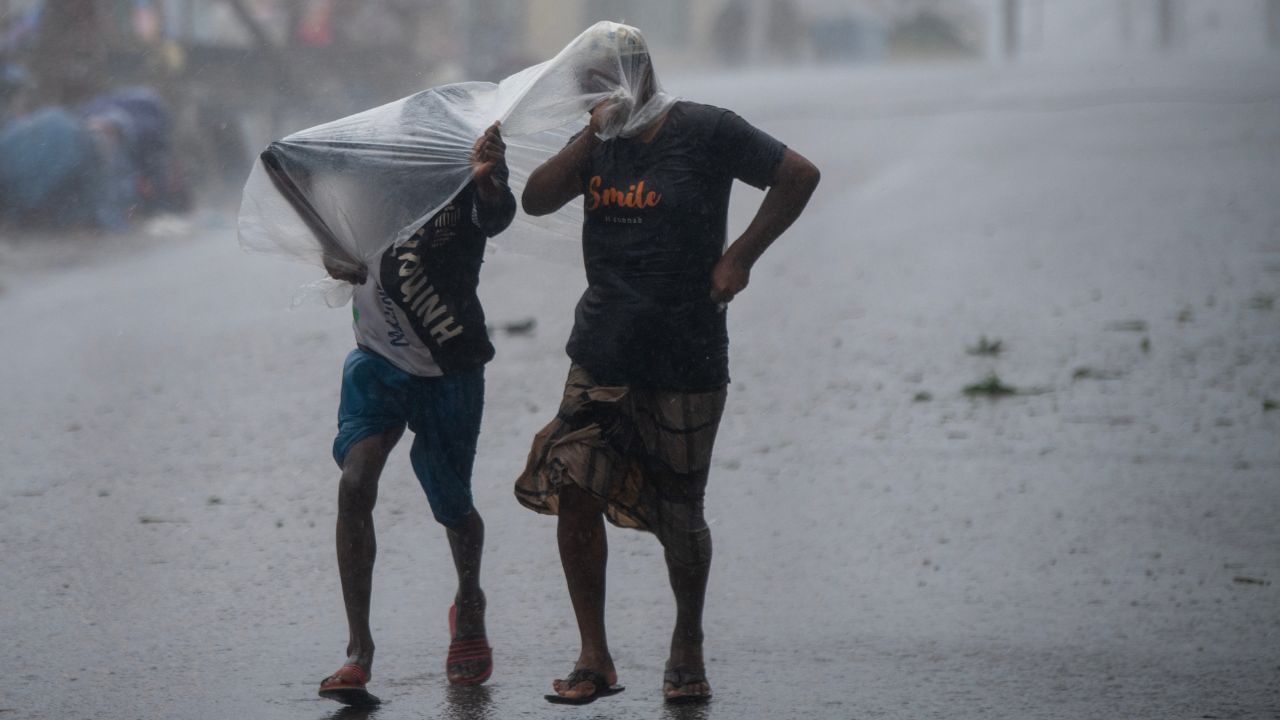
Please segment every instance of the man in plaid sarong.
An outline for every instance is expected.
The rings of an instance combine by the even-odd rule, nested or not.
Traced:
[[[581,649],[572,674],[554,682],[550,702],[580,704],[620,691],[604,627],[606,545],[603,518],[619,526],[650,531],[662,542],[678,612],[664,679],[664,698],[669,702],[703,702],[711,696],[703,658],[702,614],[711,555],[710,534],[703,516],[703,501],[713,444],[724,405],[728,380],[726,304],[747,285],[752,264],[801,213],[820,177],[812,163],[728,110],[679,100],[636,134],[602,141],[598,134],[621,110],[609,99],[594,108],[590,126],[531,175],[523,195],[523,208],[532,215],[549,214],[578,196],[584,199],[583,252],[589,286],[578,304],[567,350],[572,362],[557,417],[536,435],[525,470],[515,484],[518,501],[537,512],[558,515],[559,550],[581,636]],[[735,178],[768,190],[754,219],[744,233],[725,249],[729,193]],[[659,91],[643,41],[636,35],[623,65],[650,93]]]

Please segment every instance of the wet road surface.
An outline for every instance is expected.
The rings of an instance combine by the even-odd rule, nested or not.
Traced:
[[[372,614],[378,650],[370,689],[386,702],[376,711],[345,710],[314,695],[319,680],[342,663],[346,634],[332,544],[337,472],[329,457],[342,359],[352,343],[344,309],[284,311],[290,291],[317,271],[239,253],[226,220],[171,243],[24,273],[24,252],[8,249],[0,305],[5,410],[0,418],[0,626],[7,657],[0,718],[378,718],[1133,718],[1280,718],[1280,415],[1265,404],[1280,397],[1280,255],[1278,74],[1250,66],[1129,77],[1075,72],[991,76],[990,70],[756,78],[760,87],[709,82],[678,91],[733,107],[818,161],[825,183],[803,220],[769,252],[730,311],[734,377],[708,494],[715,550],[706,621],[712,704],[672,710],[660,702],[661,673],[674,609],[654,538],[611,528],[608,621],[623,694],[581,709],[548,706],[541,694],[571,669],[577,639],[554,544],[554,521],[519,509],[510,492],[532,436],[554,410],[567,364],[562,352],[582,271],[506,252],[489,256],[481,286],[492,323],[538,320],[534,334],[497,336],[475,478],[477,504],[489,527],[483,576],[497,670],[484,688],[448,688],[443,672],[452,571],[443,531],[433,525],[401,444],[387,466],[376,513],[379,547]],[[1097,104],[1097,85],[1145,82],[1187,99],[1211,87],[1218,101]],[[992,372],[1026,392],[997,401],[965,397],[960,389]],[[965,353],[981,334],[1004,339],[999,358]],[[739,188],[733,226],[742,227],[756,195]],[[837,81],[848,94],[817,93]]]

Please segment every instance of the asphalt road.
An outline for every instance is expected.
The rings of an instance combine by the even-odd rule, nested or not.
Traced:
[[[373,615],[378,652],[371,689],[386,702],[368,718],[543,718],[1280,718],[1280,413],[1269,409],[1280,396],[1280,208],[1280,75],[1273,64],[1117,71],[1083,69],[853,71],[692,80],[676,91],[735,108],[819,162],[825,181],[804,219],[768,254],[730,311],[734,378],[708,493],[716,551],[706,616],[712,704],[678,711],[661,705],[661,673],[673,609],[657,542],[638,533],[611,530],[608,620],[624,693],[579,710],[545,704],[549,681],[570,671],[577,637],[556,555],[553,521],[518,508],[510,492],[532,435],[552,414],[568,364],[562,352],[582,271],[521,253],[519,228],[487,262],[481,285],[494,324],[536,319],[533,334],[497,334],[474,488],[489,529],[484,572],[496,673],[481,689],[448,688],[443,671],[452,570],[442,531],[432,523],[401,446],[388,465],[380,496]],[[7,661],[0,718],[256,718],[280,720],[366,717],[315,697],[317,682],[341,663],[346,634],[332,546],[337,473],[329,457],[342,357],[352,344],[345,311],[286,310],[291,290],[317,271],[239,253],[229,218],[205,215],[186,231],[78,245],[67,239],[0,243],[0,387],[0,631]],[[993,371],[1022,393],[995,401],[961,393]],[[741,228],[759,195],[739,188],[733,218]],[[981,336],[1003,341],[998,357],[967,354]]]

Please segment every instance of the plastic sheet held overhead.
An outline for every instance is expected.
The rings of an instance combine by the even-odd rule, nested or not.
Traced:
[[[270,144],[257,161],[244,190],[238,226],[242,247],[347,269],[372,266],[387,248],[405,240],[470,182],[469,155],[476,140],[493,121],[501,121],[513,179],[526,178],[539,147],[551,151],[548,135],[562,144],[565,134],[553,131],[586,121],[588,111],[605,101],[601,138],[630,137],[646,128],[676,101],[660,89],[643,36],[636,28],[604,21],[590,27],[550,60],[507,77],[499,83],[467,82],[434,88],[364,112],[299,132]]]

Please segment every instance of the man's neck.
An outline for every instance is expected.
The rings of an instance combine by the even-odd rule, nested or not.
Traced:
[[[669,111],[669,109],[661,114],[644,132],[640,134],[639,139],[642,143],[648,144],[654,140],[661,129],[665,124]]]

